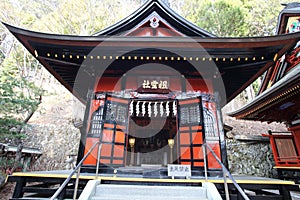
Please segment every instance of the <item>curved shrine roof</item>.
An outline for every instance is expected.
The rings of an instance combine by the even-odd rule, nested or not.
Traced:
[[[291,123],[296,116],[295,115],[300,108],[299,100],[300,98],[300,64],[290,71],[287,75],[282,78],[271,87],[266,90],[240,109],[228,114],[231,116],[241,119],[261,121],[272,122],[284,122]]]
[[[28,50],[48,70],[70,91],[78,98],[84,102],[88,91],[100,72],[109,65],[111,70],[106,70],[103,76],[120,77],[133,66],[149,63],[160,63],[171,66],[187,78],[200,78],[205,76],[211,79],[218,79],[224,83],[226,94],[222,102],[231,100],[271,66],[285,53],[291,50],[300,38],[300,33],[296,33],[278,36],[242,38],[217,38],[183,19],[158,0],[153,0],[146,3],[137,11],[122,21],[92,36],[74,36],[40,33],[22,29],[5,24],[10,31]],[[87,80],[81,86],[75,84],[79,74],[82,79]],[[201,75],[195,68],[201,67]]]
[[[299,102],[300,96],[300,58],[299,54],[300,50],[299,43],[297,43],[292,51],[288,51],[275,63],[267,70],[265,74],[257,96],[250,102],[241,108],[229,114],[231,116],[241,119],[261,121],[272,122],[283,122],[290,126],[300,118],[300,106]],[[280,12],[279,19],[277,30],[277,34],[283,34],[299,32],[300,28],[300,3],[291,3],[283,5],[287,6]]]

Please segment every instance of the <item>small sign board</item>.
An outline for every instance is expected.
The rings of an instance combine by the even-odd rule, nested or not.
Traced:
[[[142,76],[138,78],[138,92],[141,93],[169,93],[169,78],[167,77],[162,77],[152,76],[148,77]]]
[[[168,176],[171,176],[172,178],[177,177],[187,177],[185,178],[191,177],[191,166],[189,165],[170,164],[168,164]]]

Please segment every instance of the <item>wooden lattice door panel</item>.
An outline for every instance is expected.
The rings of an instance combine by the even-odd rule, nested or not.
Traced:
[[[119,165],[124,166],[125,164],[126,142],[125,137],[126,139],[127,128],[128,106],[129,100],[115,97],[108,95],[106,101],[106,107],[104,124],[102,133],[100,136],[100,140],[102,144],[100,163],[111,166]]]
[[[98,149],[98,145],[96,145],[96,146],[89,156],[86,159],[83,163],[83,165],[88,165],[95,166],[97,162],[96,163],[97,159]],[[99,138],[97,137],[87,137],[85,142],[85,146],[84,155],[86,155],[88,151],[92,148],[93,145],[99,141]]]
[[[124,152],[126,142],[125,141],[125,136],[126,134],[124,130],[125,130],[125,126],[121,126],[116,124],[112,124],[108,122],[105,122],[101,138],[102,147],[100,157],[101,155],[100,161],[101,163],[109,165],[125,165],[125,150]]]
[[[201,97],[196,97],[198,98],[194,98],[179,100],[179,135],[178,139],[179,139],[178,145],[179,151],[179,164],[187,164],[193,167],[203,167],[204,165],[202,146],[204,139],[203,129],[202,110]]]
[[[84,155],[88,154],[87,153],[92,147],[95,143],[99,142],[100,138],[101,133],[102,134],[103,127],[104,121],[103,123],[105,107],[106,95],[102,94],[95,94],[89,105],[90,107],[86,109],[89,109],[87,120],[87,134],[85,140],[84,151]],[[97,157],[98,151],[98,144],[91,153],[83,163],[85,165],[95,166],[96,164]]]
[[[190,127],[180,127],[179,131],[180,131],[179,136],[180,160],[181,164],[187,164],[195,167],[199,166],[203,167],[204,165],[203,154],[202,150],[203,138],[202,130],[201,126],[192,126]]]
[[[285,138],[274,138],[278,155],[278,163],[283,164],[298,164],[299,162],[299,157],[296,150],[294,142],[292,136]]]
[[[299,167],[300,165],[300,158],[297,147],[294,134],[292,133],[277,133],[279,132],[274,133],[270,132],[269,134],[264,134],[262,135],[270,138],[270,143],[274,157],[276,167]]]
[[[207,150],[208,169],[219,169],[223,167],[217,162],[217,161],[213,154],[209,151]],[[220,145],[218,141],[207,141],[207,146],[208,144],[218,158],[221,160],[220,157],[221,159],[221,152]]]
[[[220,139],[218,130],[218,126],[216,112],[216,107],[214,102],[206,101],[208,100],[203,100],[203,116],[205,135],[205,140],[206,142],[211,148],[217,157],[221,160],[221,152]],[[207,154],[207,165],[208,169],[214,170],[217,169],[221,169],[222,167],[217,161],[216,159],[211,152],[208,149],[206,150]]]
[[[90,103],[89,114],[88,112],[89,116],[87,118],[88,121],[87,124],[88,135],[94,137],[92,136],[98,135],[101,133],[103,122],[104,106],[106,97],[107,96],[101,93],[100,93],[94,95],[94,99],[92,99]]]
[[[94,111],[91,115],[89,126],[89,130],[86,139],[85,150],[84,152],[85,156],[88,151],[95,143],[99,141],[102,145],[100,156],[100,163],[105,165],[112,166],[118,165],[119,166],[125,166],[125,155],[126,143],[125,139],[127,131],[127,122],[128,104],[128,100],[111,96],[107,94],[103,100],[104,104],[100,103],[98,108],[92,107],[91,111]],[[97,152],[98,152],[96,147],[84,163],[86,165],[96,165]]]
[[[297,155],[293,140],[293,138],[275,138],[275,142],[277,147],[278,154],[282,161],[286,161],[292,158],[292,157],[296,157]]]

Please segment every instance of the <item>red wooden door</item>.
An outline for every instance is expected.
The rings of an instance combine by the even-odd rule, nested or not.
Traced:
[[[186,164],[191,165],[192,168],[199,167],[203,167],[204,165],[202,146],[204,140],[203,127],[203,119],[202,108],[201,97],[195,97],[197,98],[192,98],[181,100],[179,100],[179,135],[178,140],[179,156],[180,154],[179,161],[180,164]]]
[[[125,164],[126,142],[125,138],[126,138],[128,119],[128,106],[129,100],[125,99],[108,95],[106,101],[106,107],[105,118],[104,122],[103,131],[100,137],[100,140],[102,144],[100,163],[111,166],[124,166]]]
[[[86,142],[84,154],[86,154],[91,147],[99,140],[102,145],[100,156],[100,162],[102,165],[113,166],[125,166],[126,141],[125,140],[127,131],[128,111],[128,100],[110,95],[106,95],[104,102],[104,105],[100,105],[97,109],[93,108],[91,110],[95,110],[91,115],[89,130],[86,140]],[[88,157],[84,163],[86,165],[96,165],[97,151],[96,147],[92,152],[92,154]]]

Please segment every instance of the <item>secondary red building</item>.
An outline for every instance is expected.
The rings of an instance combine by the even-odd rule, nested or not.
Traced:
[[[288,131],[284,133],[276,132],[276,130],[269,131],[268,138],[269,136],[275,160],[276,168],[281,169],[300,170],[300,84],[300,59],[299,55],[300,51],[299,43],[297,43],[291,51],[288,51],[275,62],[264,74],[262,83],[256,98],[248,104],[230,115],[240,119],[253,120],[260,121],[285,123]],[[300,8],[298,3],[287,4],[285,9],[280,13],[277,34],[280,35],[299,32],[300,28]]]

